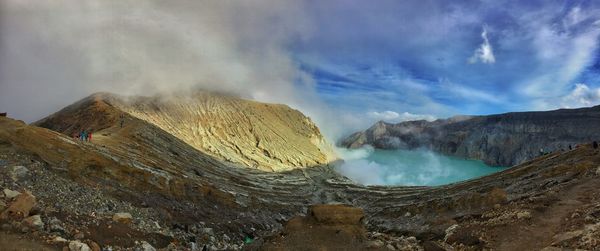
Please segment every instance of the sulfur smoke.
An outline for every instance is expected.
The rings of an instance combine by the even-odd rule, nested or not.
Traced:
[[[306,15],[304,6],[298,1],[177,1],[97,0],[84,1],[76,0],[42,1],[35,0],[5,0],[0,3],[0,111],[8,111],[12,117],[32,122],[94,92],[105,91],[127,95],[152,95],[200,89],[230,93],[243,97],[267,102],[284,103],[301,110],[319,121],[323,116],[318,107],[322,105],[314,93],[312,78],[300,69],[288,49],[293,41],[301,40],[310,36],[312,25]]]

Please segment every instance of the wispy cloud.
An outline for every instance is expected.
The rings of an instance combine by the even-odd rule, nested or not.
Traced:
[[[432,121],[436,119],[436,117],[432,115],[422,114],[415,114],[407,112],[399,113],[392,111],[387,110],[387,111],[378,112],[376,111],[368,112],[367,116],[372,119],[377,121],[381,120],[392,123],[396,123],[405,121],[424,120]]]
[[[489,41],[488,36],[488,32],[486,26],[483,26],[481,36],[483,40],[482,44],[476,49],[474,53],[468,60],[468,62],[472,64],[475,63],[480,62],[486,64],[496,63],[495,62],[496,60],[494,55],[492,46]]]

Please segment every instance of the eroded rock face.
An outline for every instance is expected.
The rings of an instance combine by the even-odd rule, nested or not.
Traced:
[[[413,121],[391,124],[380,121],[367,130],[349,136],[341,142],[344,147],[357,148],[367,144],[381,149],[404,149],[427,148],[440,153],[481,160],[490,165],[499,166],[512,166],[524,162],[540,155],[540,150],[547,153],[559,150],[569,150],[569,145],[573,148],[578,144],[600,139],[600,128],[592,125],[600,125],[600,106],[577,109],[565,109],[543,112],[526,112],[512,113],[484,116],[462,116],[430,122],[426,121]]]
[[[336,160],[332,145],[328,144],[314,123],[300,112],[285,105],[262,103],[224,95],[202,92],[192,94],[168,97],[121,97],[105,93],[92,95],[34,124],[70,135],[74,135],[82,130],[91,130],[95,132],[113,126],[119,126],[122,119],[126,128],[131,122],[130,116],[150,123],[167,132],[202,152],[227,161],[241,164],[246,167],[272,171],[280,171],[304,167],[309,167],[326,164]],[[121,119],[123,112],[125,117]]]

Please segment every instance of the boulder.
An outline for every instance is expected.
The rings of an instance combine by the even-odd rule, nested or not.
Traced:
[[[88,245],[91,249],[93,251],[101,251],[101,247],[97,243],[93,241],[89,241],[88,244],[90,245]]]
[[[460,225],[455,224],[453,225],[452,225],[445,230],[445,235],[444,240],[447,241],[456,231],[459,226]]]
[[[79,241],[80,240],[77,240],[69,242],[68,249],[69,247],[69,251],[91,251],[90,247],[86,244]]]
[[[64,238],[59,236],[54,237],[51,241],[51,243],[62,244],[66,243],[69,241]]]
[[[67,234],[67,232],[62,226],[62,222],[56,218],[52,217],[48,222],[48,229],[53,233],[63,234]]]
[[[156,251],[156,250],[152,245],[145,241],[143,241],[141,242],[142,250],[145,251]]]
[[[5,211],[0,215],[0,219],[5,219],[9,217],[14,217],[23,218],[28,216],[31,210],[36,204],[36,198],[30,193],[27,191],[15,197],[15,199]]]
[[[13,166],[9,168],[8,167],[8,172],[12,180],[16,182],[27,178],[29,177],[29,171],[26,167],[22,166]]]
[[[3,191],[3,192],[7,199],[9,199],[9,200],[21,194],[20,192],[12,190],[5,188]]]
[[[115,213],[112,218],[113,220],[113,221],[122,223],[127,224],[131,223],[133,220],[132,216],[130,213],[126,213],[120,212],[122,213]]]
[[[40,215],[35,215],[33,216],[28,217],[24,219],[23,218],[22,224],[32,229],[38,230],[42,230],[44,226],[44,224],[42,220],[41,219]]]
[[[364,211],[360,208],[353,207],[342,205],[314,205],[310,207],[310,213],[319,223],[328,224],[356,225],[360,225],[361,220],[364,218]]]
[[[528,211],[521,211],[523,212],[518,212],[517,215],[517,219],[530,219],[532,216],[530,212]]]

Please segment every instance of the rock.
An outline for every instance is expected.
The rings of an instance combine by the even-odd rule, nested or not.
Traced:
[[[4,211],[5,210],[7,206],[5,202],[2,200],[0,200],[0,212]]]
[[[69,242],[68,248],[69,246],[69,251],[91,251],[90,247],[86,244],[81,242],[82,241],[76,240]]]
[[[208,236],[213,236],[214,234],[214,232],[212,228],[201,228],[200,231],[202,234],[210,235]]]
[[[19,217],[17,218],[27,217],[29,214],[31,209],[35,206],[36,202],[36,198],[29,192],[25,192],[15,197],[14,202],[0,215],[0,219],[5,219],[9,217]]]
[[[5,188],[3,191],[3,192],[7,199],[9,199],[9,200],[21,194],[20,192],[12,190]]]
[[[600,166],[598,166],[595,172],[596,175],[600,175]]]
[[[27,178],[29,177],[29,171],[26,167],[22,166],[15,166],[8,168],[8,172],[12,180],[16,182]]]
[[[530,212],[528,211],[521,211],[523,212],[518,212],[517,215],[517,219],[530,219],[532,216]]]
[[[370,248],[382,248],[384,245],[383,241],[379,240],[373,240],[375,241],[370,241],[367,243],[367,247]]]
[[[56,218],[52,217],[48,222],[48,228],[50,232],[53,232],[63,234],[67,234],[67,232],[62,226],[62,222]]]
[[[143,241],[141,242],[142,250],[145,251],[156,251],[156,250],[152,245],[145,241]]]
[[[388,250],[396,250],[396,248],[391,244],[387,244],[386,247]]]
[[[73,237],[74,239],[79,240],[83,239],[85,236],[83,232],[78,232],[74,234]]]
[[[455,231],[454,233],[449,236],[446,240],[447,243],[452,244],[462,244],[468,246],[479,246],[482,244],[481,240],[470,232],[468,231]]]
[[[41,219],[40,215],[35,215],[25,218],[22,222],[22,224],[30,228],[38,230],[42,230],[44,226],[44,224],[42,220]]]
[[[314,205],[310,207],[310,213],[318,222],[326,224],[341,224],[358,225],[364,217],[364,211],[360,208],[353,207],[342,205]]]
[[[445,235],[444,240],[447,241],[451,235],[453,235],[456,231],[457,227],[458,229],[458,224],[453,224],[455,225],[452,225],[445,230]]]
[[[66,243],[69,241],[64,238],[59,236],[57,236],[55,237],[51,240],[52,243],[61,244]]]
[[[88,244],[92,251],[101,251],[101,247],[97,243],[93,241],[89,241]]]
[[[413,215],[409,212],[406,212],[404,216],[406,217],[410,217]]]
[[[122,223],[127,224],[131,223],[133,220],[132,215],[129,213],[115,213],[112,218],[113,220],[113,221]]]

